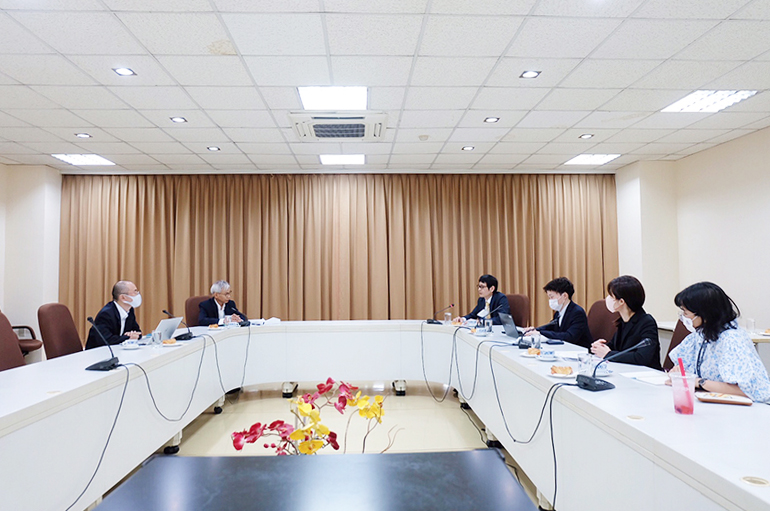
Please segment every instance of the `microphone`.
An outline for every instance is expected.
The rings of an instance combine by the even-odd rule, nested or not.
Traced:
[[[238,323],[240,327],[248,327],[250,326],[250,322],[248,319],[244,319],[244,320]],[[234,314],[236,314],[240,317],[242,318],[247,317],[236,308],[233,308]]]
[[[92,324],[98,335],[110,351],[111,357],[110,359],[95,363],[87,367],[86,370],[103,371],[108,371],[114,369],[119,365],[119,361],[117,357],[115,357],[111,347],[95,323],[92,317],[88,317],[87,321]]]
[[[187,333],[180,334],[174,337],[177,341],[186,341],[191,339],[194,337],[190,330],[190,328],[182,318],[181,323],[188,329]],[[161,311],[171,318],[176,317],[165,309]]]
[[[438,311],[434,312],[432,319],[428,319],[425,321],[429,324],[438,324],[438,325],[442,324],[442,322],[435,319],[435,316],[439,313],[443,312],[449,309],[454,307],[455,303],[453,303],[448,306]]]
[[[582,374],[578,374],[577,379],[577,384],[580,388],[591,391],[601,391],[615,388],[615,385],[605,380],[599,379],[595,377],[597,369],[602,363],[607,362],[618,357],[619,356],[638,349],[652,345],[652,339],[646,338],[635,345],[622,351],[603,359],[598,363],[597,363],[591,376]]]

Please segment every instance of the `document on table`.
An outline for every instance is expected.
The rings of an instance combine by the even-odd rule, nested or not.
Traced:
[[[669,377],[663,372],[652,370],[647,371],[629,372],[616,373],[626,377],[635,380],[654,385],[665,385]]]

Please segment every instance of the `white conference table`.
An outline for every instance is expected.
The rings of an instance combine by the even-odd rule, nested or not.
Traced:
[[[413,386],[426,376],[430,382],[448,383],[454,328],[415,321],[326,321],[322,322],[284,322],[277,325],[214,331],[204,340],[196,338],[180,347],[115,351],[122,363],[139,363],[148,373],[157,405],[167,417],[180,418],[187,405],[201,364],[200,378],[189,410],[176,423],[163,420],[153,407],[142,372],[137,367],[121,368],[105,373],[85,371],[85,367],[108,356],[106,347],[0,372],[0,495],[3,510],[63,510],[75,501],[95,469],[114,419],[128,374],[124,403],[101,466],[87,492],[71,508],[83,510],[222,396],[212,339],[216,340],[220,368],[225,389],[254,384],[287,381],[321,381],[330,376],[348,381],[411,380]],[[615,389],[594,394],[572,387],[559,389],[553,405],[554,436],[558,466],[558,511],[608,508],[634,510],[770,509],[770,487],[744,483],[744,476],[770,480],[770,444],[761,437],[770,422],[770,406],[761,404],[745,407],[697,403],[693,417],[674,414],[670,389],[630,380],[616,373],[640,368],[611,363]],[[495,348],[491,356],[500,399],[511,433],[518,438],[528,437],[535,425],[547,390],[558,381],[548,376],[551,364],[525,358],[515,346]],[[469,404],[486,426],[510,452],[542,494],[550,500],[555,485],[547,409],[541,429],[530,444],[516,444],[507,433],[495,394],[489,362],[489,342],[480,346],[477,389]],[[456,336],[457,359],[464,393],[471,393],[476,352],[480,340],[511,341],[501,333],[479,339],[462,329]],[[452,374],[452,386],[458,388],[456,372]],[[555,350],[576,350],[567,344]]]

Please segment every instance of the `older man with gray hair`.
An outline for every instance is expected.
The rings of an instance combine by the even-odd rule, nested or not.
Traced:
[[[224,318],[229,317],[231,321],[238,323],[248,319],[245,314],[239,311],[235,303],[231,298],[232,293],[232,289],[229,283],[224,280],[220,280],[213,283],[210,290],[213,297],[200,303],[199,308],[200,309],[198,323],[203,326],[214,324],[224,323]]]

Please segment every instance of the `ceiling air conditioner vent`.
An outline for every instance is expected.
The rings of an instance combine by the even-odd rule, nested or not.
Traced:
[[[358,111],[354,113],[336,112],[291,112],[289,115],[294,131],[301,141],[346,140],[375,141],[380,140],[384,137],[387,120],[387,113],[367,111],[362,112]]]

